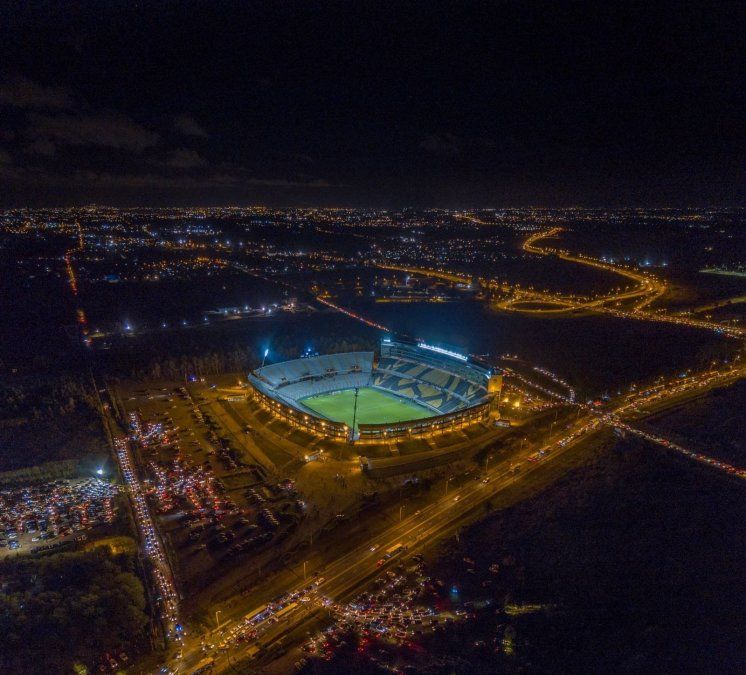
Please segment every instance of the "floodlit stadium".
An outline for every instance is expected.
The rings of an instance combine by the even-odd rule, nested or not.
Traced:
[[[349,352],[310,357],[268,365],[255,370],[248,377],[252,398],[293,426],[300,427],[322,436],[351,442],[368,441],[435,434],[486,420],[494,409],[492,402],[501,387],[501,378],[489,368],[456,351],[420,342],[408,342],[383,338],[379,357],[373,352]]]

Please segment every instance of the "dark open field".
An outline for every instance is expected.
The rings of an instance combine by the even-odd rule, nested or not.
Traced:
[[[746,465],[746,437],[744,433],[746,404],[746,382],[740,381],[730,386],[717,389],[702,397],[662,413],[650,419],[648,425],[662,434],[677,438],[686,445],[739,466]]]
[[[433,573],[449,589],[455,585],[460,593],[445,600],[457,606],[490,598],[494,604],[480,611],[464,630],[455,628],[429,645],[433,655],[458,653],[466,658],[461,672],[479,673],[524,670],[535,672],[739,672],[746,666],[746,633],[742,619],[746,563],[746,503],[742,484],[639,443],[610,441],[585,464],[531,499],[497,513],[466,531],[434,566]],[[494,643],[515,650],[511,657],[475,647],[476,640]],[[525,612],[519,608],[529,603],[538,607]]]

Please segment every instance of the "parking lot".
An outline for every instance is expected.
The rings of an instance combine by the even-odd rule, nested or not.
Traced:
[[[211,413],[208,401],[182,387],[141,390],[126,398],[132,424],[139,439],[138,460],[143,476],[147,479],[145,491],[159,518],[159,526],[174,553],[181,581],[192,590],[202,588],[227,570],[225,565],[245,563],[286,537],[306,515],[307,504],[291,479],[278,480],[246,453]]]
[[[112,523],[115,517],[118,487],[106,481],[93,477],[80,479],[64,479],[33,485],[0,489],[0,556],[16,553],[27,553],[60,548],[86,540],[94,528]]]

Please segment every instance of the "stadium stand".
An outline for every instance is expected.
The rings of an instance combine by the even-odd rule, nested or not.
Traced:
[[[303,400],[311,396],[364,387],[372,387],[409,399],[433,411],[433,417],[410,422],[399,422],[394,425],[376,424],[359,425],[361,437],[371,438],[438,431],[482,419],[488,412],[488,382],[492,374],[491,370],[451,351],[415,344],[383,339],[379,361],[375,363],[373,352],[351,352],[303,358],[265,366],[250,373],[248,378],[259,400],[279,414],[296,423],[327,435],[340,437],[349,431],[345,425],[327,419],[303,405]]]

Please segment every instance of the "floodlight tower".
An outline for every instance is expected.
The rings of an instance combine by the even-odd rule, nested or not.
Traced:
[[[501,373],[493,373],[489,377],[487,390],[490,397],[490,413],[492,418],[497,419],[500,417],[499,408],[499,403],[503,382],[503,377]]]
[[[354,440],[355,434],[356,419],[359,390],[358,387],[355,388],[354,405],[353,410],[352,433],[352,437]]]

